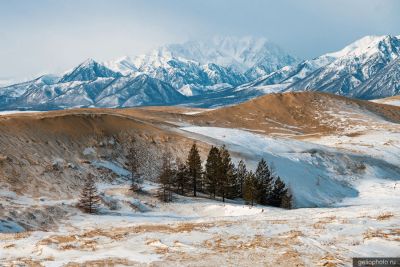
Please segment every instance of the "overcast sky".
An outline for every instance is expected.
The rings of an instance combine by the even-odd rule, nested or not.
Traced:
[[[303,58],[315,57],[323,53],[336,50],[365,35],[400,34],[400,1],[396,0],[211,0],[145,0],[139,1],[129,0],[34,0],[0,0],[0,80],[12,79],[21,80],[33,77],[43,73],[61,73],[89,57],[102,61],[129,55],[140,54],[165,43],[180,42],[190,39],[199,39],[220,35],[246,36],[250,35],[264,37],[278,44],[291,53]]]

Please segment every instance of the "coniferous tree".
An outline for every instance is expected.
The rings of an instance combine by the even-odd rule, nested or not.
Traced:
[[[186,190],[190,189],[189,188],[190,183],[190,179],[187,166],[179,159],[177,159],[177,171],[176,173],[174,185],[178,194],[184,195]]]
[[[272,173],[265,160],[263,159],[262,158],[258,164],[255,174],[257,180],[258,186],[258,194],[259,204],[266,205],[268,205],[272,194],[273,178]]]
[[[288,187],[288,189],[285,194],[284,194],[282,198],[280,207],[283,208],[287,209],[291,209],[293,206],[293,201],[292,197],[293,199],[291,192],[289,191],[291,191]]]
[[[243,192],[245,179],[247,175],[247,171],[246,166],[243,160],[240,160],[237,167],[236,172],[236,176],[237,180],[236,185],[237,183],[237,188],[238,196],[242,198],[243,198]]]
[[[137,191],[139,188],[139,182],[138,184],[139,175],[140,157],[138,149],[136,145],[136,140],[132,139],[130,146],[128,150],[128,154],[126,156],[126,164],[130,172],[131,176],[131,187],[130,187],[132,191]]]
[[[220,147],[221,163],[221,174],[219,178],[218,186],[218,190],[220,195],[222,198],[223,202],[225,202],[225,198],[234,198],[235,196],[234,189],[235,191],[235,167],[233,163],[232,162],[229,151],[227,150],[225,146]]]
[[[197,192],[200,190],[199,185],[201,185],[202,171],[201,159],[199,153],[196,143],[195,142],[192,146],[188,156],[187,163],[188,173],[191,180],[193,191],[193,196],[197,197]]]
[[[258,202],[257,195],[258,197],[257,190],[257,180],[255,174],[251,171],[249,171],[246,176],[244,184],[244,193],[243,195],[246,202],[246,203],[251,205],[252,206],[256,203]]]
[[[158,194],[160,199],[164,202],[168,202],[172,201],[172,188],[175,176],[175,171],[173,168],[171,160],[171,154],[167,152],[167,153],[164,154],[163,159],[163,164],[161,170],[161,172],[158,178],[158,182],[160,183],[160,188]]]
[[[220,178],[221,174],[221,169],[222,161],[219,149],[216,147],[212,146],[209,152],[205,166],[204,180],[206,189],[206,191],[211,195],[209,196],[215,198],[217,191],[217,182]]]
[[[100,201],[95,183],[93,174],[89,173],[87,176],[81,195],[78,205],[78,207],[82,209],[84,212],[94,214],[92,213],[97,213]]]
[[[274,185],[272,190],[272,194],[269,203],[271,206],[280,207],[282,202],[282,200],[287,193],[288,193],[288,189],[286,187],[285,183],[281,180],[279,176],[275,179]]]

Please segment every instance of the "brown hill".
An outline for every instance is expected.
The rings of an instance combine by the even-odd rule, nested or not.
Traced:
[[[304,134],[324,134],[341,132],[346,130],[350,126],[357,124],[362,125],[367,124],[370,120],[374,120],[400,123],[400,107],[386,105],[365,101],[352,99],[330,94],[311,92],[292,92],[288,93],[270,94],[246,102],[241,104],[201,113],[192,116],[191,123],[202,125],[236,128],[243,128],[262,133],[273,134],[301,135]]]

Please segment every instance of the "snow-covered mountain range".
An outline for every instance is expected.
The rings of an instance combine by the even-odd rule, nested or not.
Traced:
[[[391,63],[395,63],[400,54],[400,38],[393,36],[367,36],[334,53],[329,54],[335,58],[335,60],[324,66],[318,69],[303,79],[294,83],[290,87],[291,90],[309,90],[320,91],[368,99],[376,97],[384,97],[398,94],[400,91],[394,87],[392,83],[386,81],[378,91],[371,95],[367,92],[371,89],[365,85],[372,84],[381,79],[379,74],[383,69],[396,71],[392,68],[387,68]],[[399,83],[398,79],[394,84]]]
[[[181,44],[165,45],[146,54],[132,57],[126,57],[106,62],[97,62],[91,58],[61,76],[47,75],[23,83],[0,87],[0,109],[51,109],[75,107],[122,107],[146,105],[169,105],[180,104],[205,107],[238,103],[266,93],[288,91],[320,91],[359,98],[368,99],[386,97],[400,94],[400,60],[400,37],[388,36],[366,36],[338,51],[325,54],[316,58],[302,61],[286,52],[278,46],[262,38],[247,37],[243,38],[216,38],[206,41],[191,41]]]

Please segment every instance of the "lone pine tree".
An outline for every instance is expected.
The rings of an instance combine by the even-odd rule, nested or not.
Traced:
[[[178,158],[177,161],[177,173],[176,173],[174,185],[177,193],[184,195],[186,190],[188,190],[190,185],[190,179],[187,166]]]
[[[163,163],[160,175],[159,174],[158,180],[161,185],[160,189],[158,194],[160,199],[165,202],[168,202],[172,201],[172,187],[174,182],[175,174],[176,173],[172,166],[171,158],[171,154],[166,152],[163,156]]]
[[[255,174],[258,186],[258,194],[259,204],[266,205],[268,205],[271,197],[272,196],[273,176],[271,171],[269,167],[264,159],[261,159],[258,164]]]
[[[237,181],[236,182],[237,186],[236,190],[237,190],[238,197],[243,197],[244,184],[247,173],[247,169],[245,164],[243,160],[240,160],[237,167],[236,172],[236,177]]]
[[[78,205],[78,207],[82,209],[84,212],[89,213],[97,213],[99,204],[100,203],[100,199],[98,195],[95,183],[93,174],[89,173],[87,176],[81,195]]]
[[[217,191],[217,182],[220,178],[221,174],[221,170],[222,160],[219,149],[216,147],[212,146],[209,152],[205,166],[205,171],[204,178],[206,190],[209,194],[211,198],[212,197],[215,198]]]
[[[249,204],[252,206],[256,203],[258,202],[257,195],[258,197],[257,188],[257,180],[255,174],[251,171],[249,171],[246,176],[244,184],[244,198],[247,204]]]
[[[191,182],[193,190],[193,196],[197,197],[198,186],[201,181],[202,171],[201,159],[199,153],[196,143],[195,142],[192,146],[188,156],[187,163],[188,173],[191,180]]]
[[[220,178],[217,184],[218,184],[218,189],[219,193],[222,197],[223,203],[225,200],[225,198],[234,198],[235,196],[235,191],[234,193],[235,187],[235,167],[233,163],[232,162],[229,152],[224,145],[220,148],[221,162],[221,174],[219,178]]]

